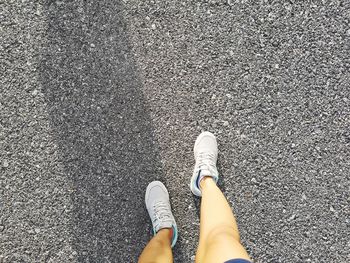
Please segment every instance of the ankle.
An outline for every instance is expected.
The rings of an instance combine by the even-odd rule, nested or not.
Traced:
[[[215,185],[215,182],[211,176],[205,176],[201,179],[199,184],[201,189],[205,188],[206,186],[214,183]]]
[[[164,229],[160,229],[157,234],[161,239],[166,241],[167,244],[169,242],[171,245],[173,236],[173,230],[174,232],[173,228],[162,228]]]

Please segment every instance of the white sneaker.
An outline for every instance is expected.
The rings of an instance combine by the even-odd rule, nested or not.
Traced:
[[[219,177],[216,165],[218,153],[218,149],[217,142],[215,137],[213,133],[207,132],[203,132],[197,137],[194,147],[194,157],[196,162],[190,186],[192,193],[197,196],[201,196],[200,183],[201,179],[206,176],[209,176],[213,178],[216,183]]]
[[[177,226],[174,218],[172,214],[171,209],[168,192],[164,184],[158,181],[152,181],[148,186],[146,190],[145,199],[146,206],[153,225],[153,231],[154,235],[160,230],[166,228],[173,228],[173,235],[171,245],[172,247],[175,246],[177,240],[178,234]]]

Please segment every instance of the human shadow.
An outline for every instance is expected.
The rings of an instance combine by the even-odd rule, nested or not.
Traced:
[[[47,27],[41,61],[40,74],[54,136],[60,149],[61,157],[67,177],[72,183],[71,195],[73,215],[71,225],[73,238],[72,245],[77,254],[78,262],[136,262],[138,256],[150,237],[150,223],[144,204],[144,194],[147,184],[154,179],[162,180],[162,171],[159,152],[154,135],[149,109],[145,103],[141,88],[142,88],[128,38],[126,24],[123,18],[123,6],[120,1],[47,1],[44,5],[47,18]]]

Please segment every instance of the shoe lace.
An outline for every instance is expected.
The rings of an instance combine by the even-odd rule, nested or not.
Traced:
[[[213,153],[203,152],[199,152],[197,156],[197,160],[198,168],[200,169],[204,167],[207,167],[205,168],[209,169],[216,165],[215,161],[215,157]]]
[[[158,201],[154,203],[153,207],[155,215],[155,219],[159,222],[163,222],[167,220],[170,220],[171,218],[170,216],[171,212],[169,207],[165,202],[161,201]]]

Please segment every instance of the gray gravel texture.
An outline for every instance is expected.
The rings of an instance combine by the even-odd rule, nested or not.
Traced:
[[[145,188],[150,181],[157,179],[167,184],[180,233],[179,241],[175,249],[175,262],[192,262],[198,241],[199,213],[199,200],[191,195],[188,186],[193,167],[192,146],[197,135],[203,130],[210,130],[217,135],[220,149],[219,166],[221,177],[220,185],[236,213],[243,243],[256,262],[349,262],[350,192],[350,3],[346,1],[114,1],[110,0],[90,1],[8,1],[0,3],[1,30],[0,165],[0,262],[135,262],[150,236],[150,224],[143,202]]]
[[[0,262],[66,262],[72,260],[74,255],[72,233],[69,228],[73,205],[70,201],[70,194],[72,187],[64,171],[65,163],[55,140],[55,132],[52,127],[40,81],[39,68],[42,39],[44,30],[43,7],[36,2],[22,1],[1,1],[0,6],[1,35],[0,102]]]

